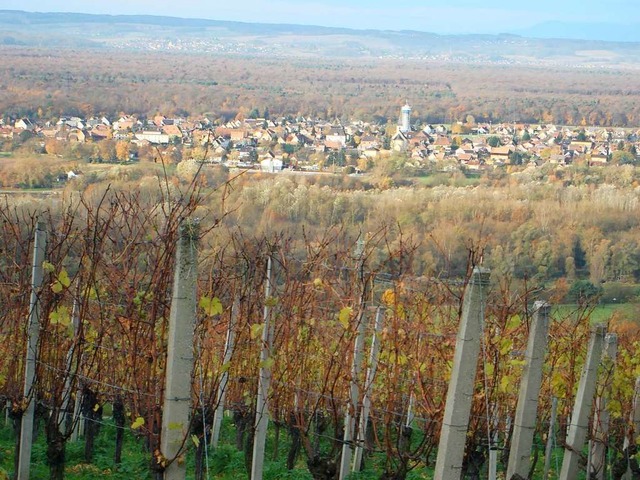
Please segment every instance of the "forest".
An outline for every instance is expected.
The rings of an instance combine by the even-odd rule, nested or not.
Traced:
[[[479,122],[521,122],[578,125],[635,127],[640,117],[640,82],[633,66],[599,67],[505,65],[382,59],[271,58],[224,55],[190,55],[156,52],[133,53],[105,50],[44,49],[0,46],[0,56],[4,67],[0,73],[0,111],[7,117],[49,120],[66,115],[88,116],[105,114],[111,117],[124,113],[152,117],[156,114],[194,116],[210,115],[211,120],[234,118],[239,112],[257,109],[261,114],[303,116],[328,119],[356,119],[383,124],[397,121],[397,106],[408,100],[413,106],[413,119],[418,123],[452,123],[465,120],[469,114]]]

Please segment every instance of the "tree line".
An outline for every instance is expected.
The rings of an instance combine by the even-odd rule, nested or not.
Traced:
[[[280,59],[158,53],[95,52],[4,47],[0,52],[5,67],[0,74],[0,110],[5,116],[50,119],[64,115],[88,116],[101,114],[116,115],[122,112],[152,116],[156,114],[193,116],[210,115],[214,119],[235,117],[239,112],[268,111],[272,115],[301,115],[329,119],[340,118],[365,120],[383,124],[397,122],[398,108],[407,98],[414,108],[412,120],[424,123],[451,123],[464,120],[470,114],[479,122],[519,122],[631,127],[636,126],[640,117],[640,104],[635,100],[640,87],[633,69],[581,69],[577,68],[448,64],[403,60],[380,60]],[[82,95],[76,94],[81,85]]]

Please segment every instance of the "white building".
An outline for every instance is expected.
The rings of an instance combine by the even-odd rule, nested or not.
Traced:
[[[411,110],[411,106],[406,103],[401,110],[401,114],[399,128],[400,132],[405,133],[409,132],[411,129],[410,122]]]

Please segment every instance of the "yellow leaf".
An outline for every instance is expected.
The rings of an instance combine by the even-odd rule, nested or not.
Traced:
[[[52,273],[55,269],[54,265],[47,261],[44,261],[42,266],[45,271],[49,273]]]
[[[223,313],[223,307],[218,297],[212,297],[202,296],[199,302],[199,306],[203,309],[206,314],[211,317]]]
[[[251,330],[250,334],[252,339],[260,338],[264,329],[264,325],[262,324],[255,324],[251,326]]]
[[[167,464],[167,460],[162,453],[160,453],[158,449],[154,453],[157,465],[158,465],[164,468]]]
[[[69,287],[71,282],[69,277],[67,271],[63,268],[57,276],[55,280],[51,286],[52,291],[55,293],[59,293],[63,290]]]
[[[485,373],[487,377],[492,377],[494,372],[494,365],[491,363],[486,363],[485,366]]]
[[[63,268],[58,276],[58,280],[62,285],[64,288],[68,288],[70,286],[71,282],[67,272],[66,269]]]
[[[171,430],[182,430],[183,424],[178,422],[170,422],[168,426],[168,429]]]
[[[51,285],[51,288],[54,293],[60,293],[63,289],[63,287],[61,283],[57,280]]]
[[[259,364],[260,368],[270,369],[268,368],[270,368],[274,365],[275,361],[272,357],[270,357],[265,360],[259,363],[261,364]]]
[[[54,310],[50,312],[49,317],[51,324],[56,325],[58,324],[64,326],[69,326],[71,322],[71,318],[69,308],[65,306],[59,306]]]
[[[200,440],[199,439],[196,435],[192,435],[191,437],[192,441],[196,447],[197,448],[198,448],[200,444]]]
[[[321,278],[315,278],[313,283],[316,288],[319,288],[323,286],[323,282]]]
[[[131,429],[135,430],[141,428],[145,423],[145,419],[142,417],[137,417],[131,426]]]
[[[96,403],[93,408],[93,411],[96,412],[100,409],[100,405],[97,403]]]
[[[504,376],[501,380],[499,387],[499,392],[504,393],[508,392],[511,382],[512,379],[508,376]]]
[[[509,364],[514,367],[522,367],[526,364],[526,360],[513,359],[509,361]]]
[[[338,319],[341,325],[342,325],[344,329],[348,329],[349,327],[349,322],[352,312],[353,311],[351,307],[345,307],[340,310],[340,311]]]
[[[383,303],[389,306],[393,305],[395,302],[395,293],[393,289],[387,289],[382,295],[381,299]]]
[[[508,354],[511,350],[513,343],[512,339],[507,338],[505,338],[501,340],[500,345],[500,355],[504,355]]]
[[[230,371],[229,370],[231,366],[231,362],[226,362],[228,363],[223,364],[220,369],[220,373],[224,373],[228,371]]]
[[[519,315],[513,315],[508,321],[505,327],[507,330],[511,330],[515,329],[519,327],[521,323],[521,319]]]

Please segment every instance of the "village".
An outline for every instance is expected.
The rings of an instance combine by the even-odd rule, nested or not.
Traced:
[[[392,157],[402,159],[402,168],[417,175],[438,171],[472,173],[506,167],[537,168],[549,163],[561,167],[574,164],[593,166],[636,164],[640,161],[640,130],[580,126],[576,127],[511,123],[478,123],[469,115],[463,123],[419,125],[411,122],[411,107],[407,104],[401,108],[397,124],[378,125],[357,120],[349,121],[286,117],[273,118],[254,109],[246,118],[241,114],[231,121],[158,116],[147,119],[133,115],[123,115],[116,119],[70,116],[44,122],[25,118],[0,121],[0,150],[10,150],[13,146],[30,142],[35,152],[72,158],[94,163],[148,161],[175,163],[185,160],[265,172],[298,171],[361,174],[371,170],[378,162]]]

